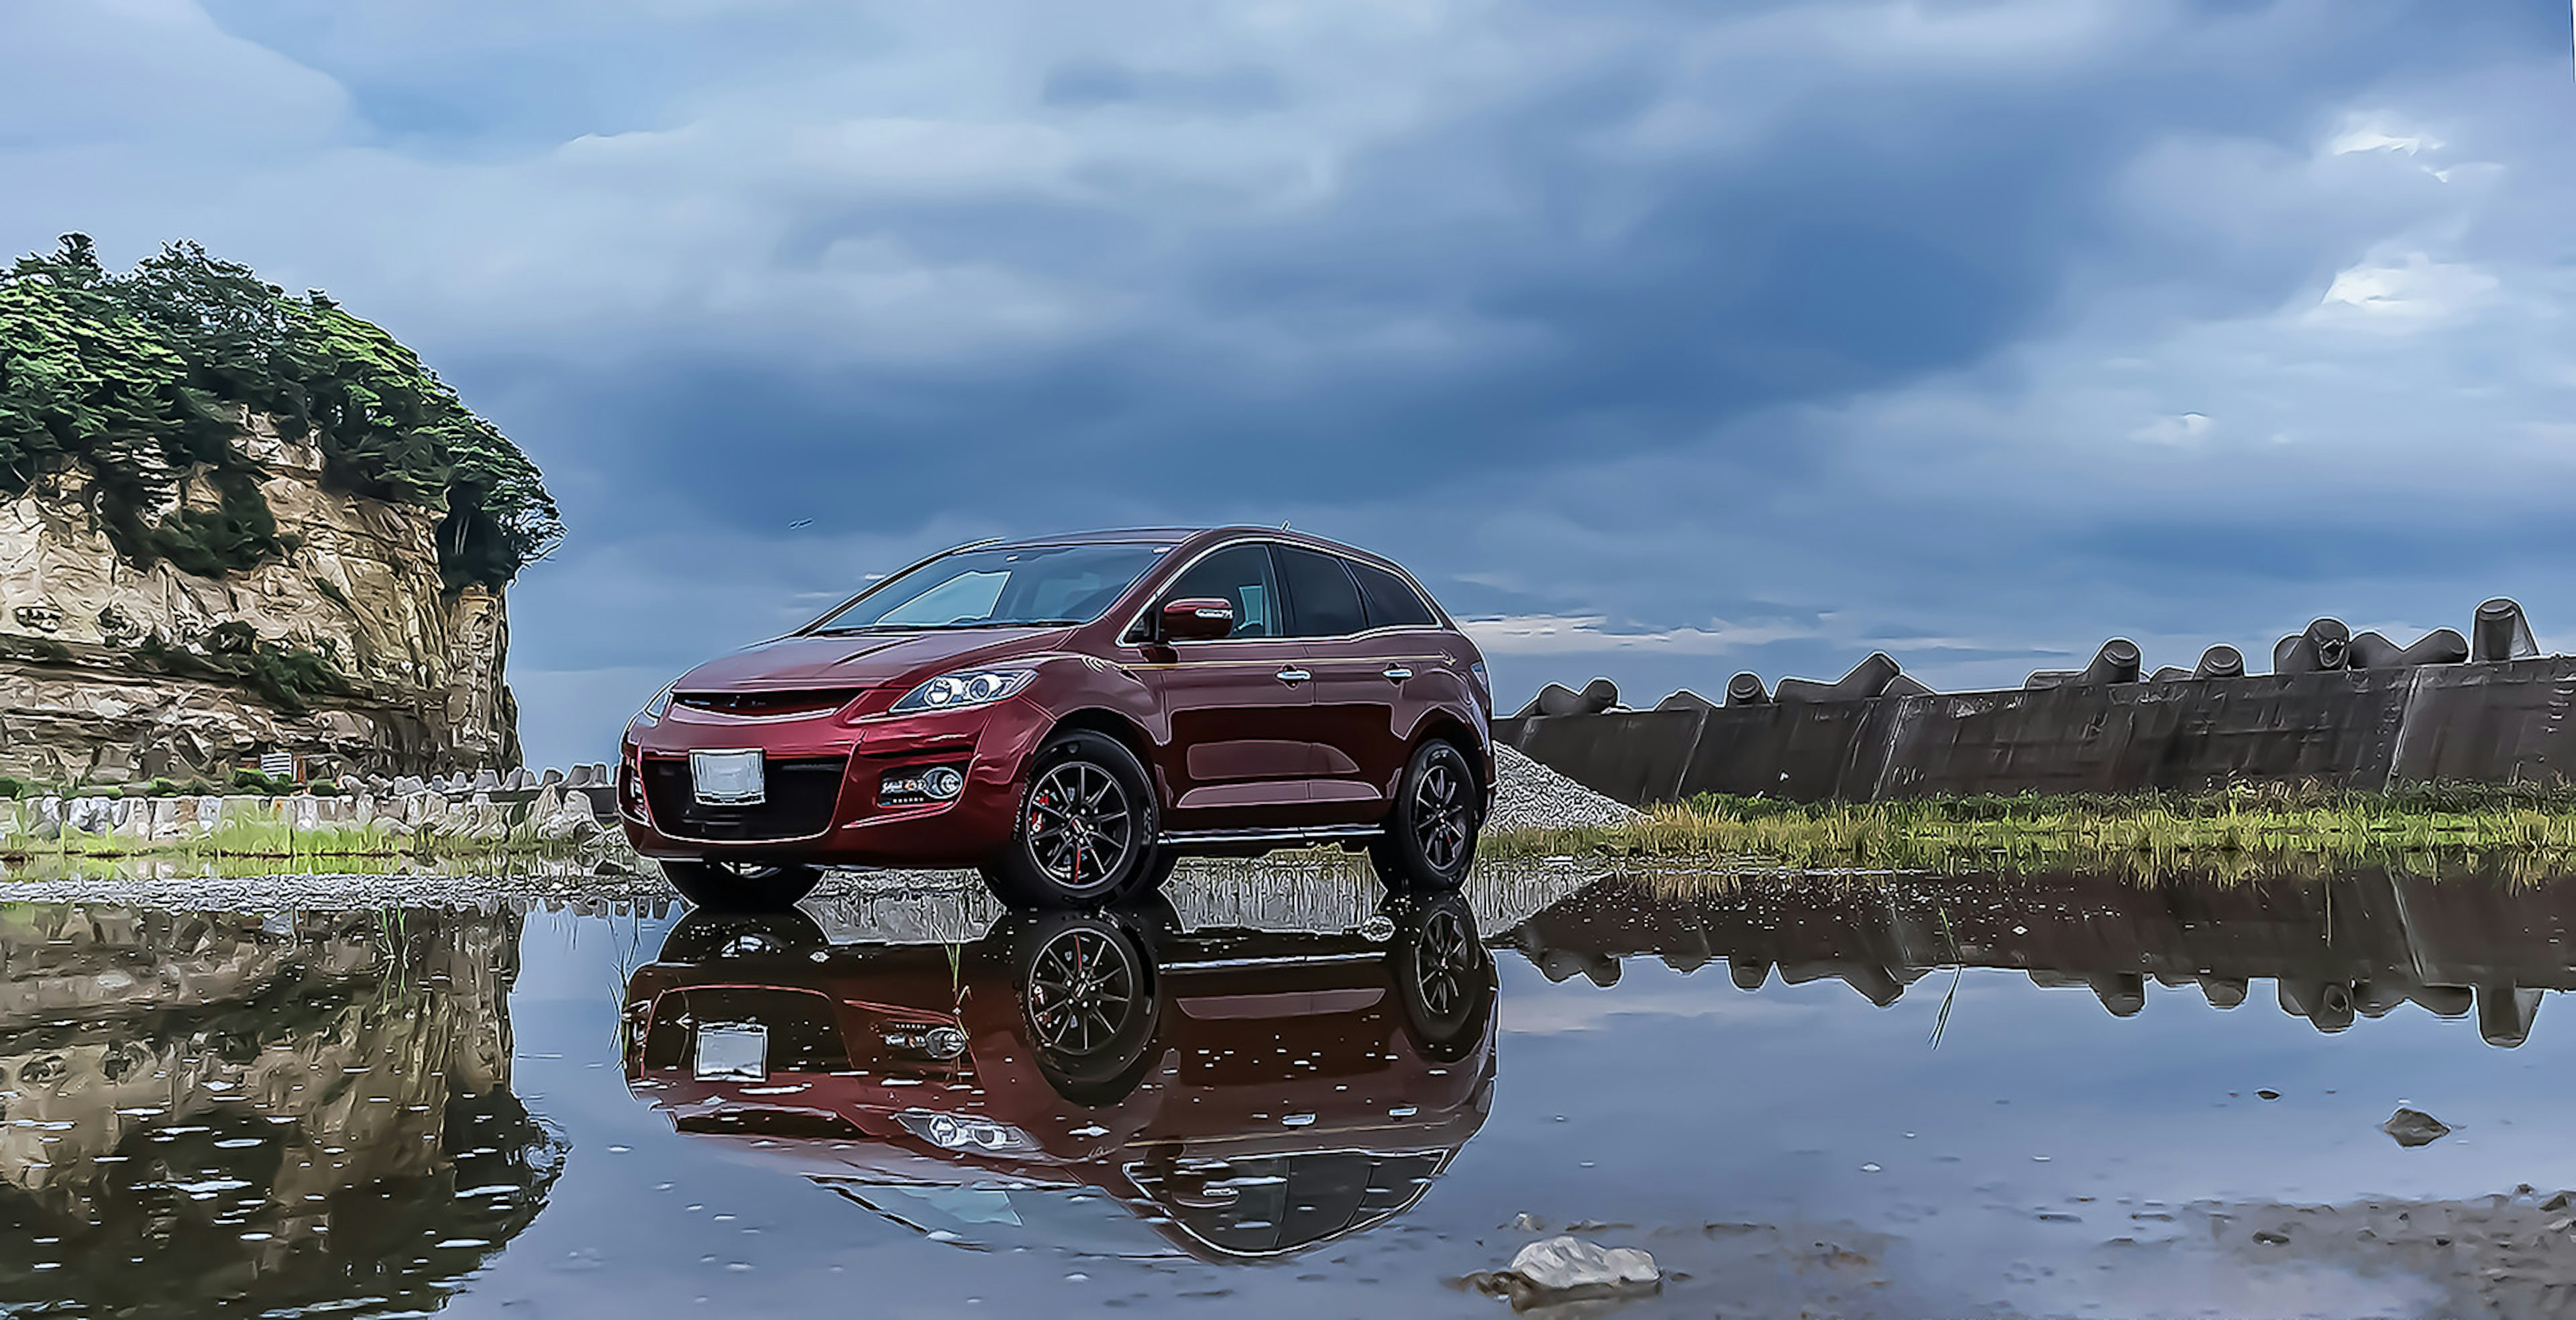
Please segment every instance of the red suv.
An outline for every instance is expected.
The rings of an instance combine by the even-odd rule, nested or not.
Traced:
[[[1181,855],[1237,854],[1329,841],[1367,850],[1388,887],[1404,891],[1454,890],[1468,872],[1493,785],[1489,682],[1479,652],[1407,573],[1379,556],[1282,529],[1095,532],[958,547],[892,575],[798,631],[697,667],[659,694],[629,724],[622,746],[618,801],[629,837],[694,904],[731,910],[785,907],[807,894],[824,865],[979,868],[998,896],[1020,907],[1080,907],[1133,900],[1157,887]]]

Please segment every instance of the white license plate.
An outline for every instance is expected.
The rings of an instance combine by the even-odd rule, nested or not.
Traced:
[[[751,1024],[702,1026],[697,1030],[693,1071],[696,1079],[711,1081],[763,1081],[767,1078],[766,1059],[767,1032],[764,1027]]]
[[[765,782],[763,754],[756,750],[742,751],[693,751],[690,756],[693,790],[697,802],[709,804],[757,804],[765,801]]]

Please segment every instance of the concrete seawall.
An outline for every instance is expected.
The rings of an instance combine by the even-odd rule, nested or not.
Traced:
[[[2567,716],[2576,694],[2576,657],[2240,677],[2071,685],[2052,688],[1574,715],[1531,715],[1495,721],[1495,737],[1560,773],[1632,806],[1678,800],[1704,792],[1815,801],[1865,801],[1950,794],[2115,793],[2157,789],[2206,790],[2244,781],[2299,780],[2366,790],[2418,782],[2553,783],[2576,777],[2576,733]]]

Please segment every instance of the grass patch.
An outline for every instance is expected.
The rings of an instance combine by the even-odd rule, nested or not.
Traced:
[[[1877,869],[1941,872],[2087,870],[2154,878],[2187,872],[2292,871],[2378,865],[2419,873],[2500,864],[2533,872],[2576,868],[2576,790],[2527,786],[2433,785],[2370,793],[2295,784],[2272,784],[2211,793],[2104,796],[1986,796],[1854,804],[1802,804],[1709,795],[1657,808],[1641,820],[1610,828],[1524,831],[1487,835],[1480,851],[1490,858],[1585,856],[1689,859],[1751,869]]]

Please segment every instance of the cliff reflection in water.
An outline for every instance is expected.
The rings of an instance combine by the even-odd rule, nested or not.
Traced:
[[[2544,991],[2576,987],[2576,879],[2430,878],[2369,870],[2326,879],[2137,882],[2065,873],[2016,878],[1795,876],[1708,880],[1607,878],[1553,904],[1499,936],[1555,981],[1581,974],[1605,986],[1617,980],[1620,958],[1651,955],[1685,974],[1722,959],[1738,987],[1758,990],[1775,971],[1785,983],[1838,978],[1875,1004],[1891,1004],[1928,970],[1959,966],[2021,970],[2040,986],[2087,986],[2115,1016],[2141,1012],[2149,979],[2169,987],[2196,985],[2217,1008],[2234,1008],[2250,997],[2253,980],[2272,979],[2281,1009],[2332,1033],[2410,1002],[2448,1019],[2475,1016],[2482,1038],[2494,1046],[2516,1047],[2530,1035]]]
[[[520,919],[507,913],[393,911],[292,917],[148,911],[84,905],[0,905],[0,1308],[34,1302],[49,1314],[202,1315],[230,1303],[246,1312],[308,1306],[343,1314],[426,1310],[532,1220],[543,1205],[563,1148],[512,1097],[506,995],[515,974]]]
[[[1284,1256],[1381,1225],[1414,1205],[1486,1119],[1494,1076],[1494,968],[1467,903],[1456,898],[1396,906],[1357,930],[1183,929],[1167,905],[1144,913],[1005,915],[972,942],[834,944],[806,917],[732,918],[693,913],[628,985],[626,1063],[629,1086],[679,1128],[790,1169],[884,1217],[965,1249],[1049,1248],[1084,1255],[1242,1260]]]

